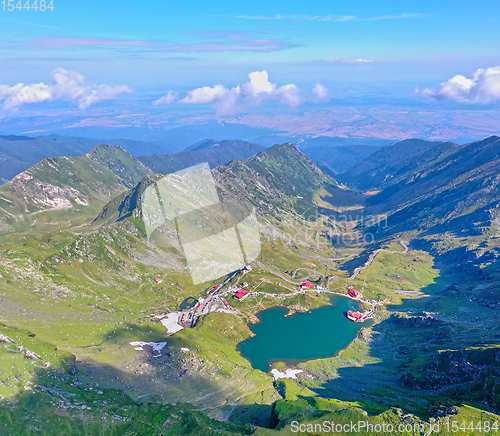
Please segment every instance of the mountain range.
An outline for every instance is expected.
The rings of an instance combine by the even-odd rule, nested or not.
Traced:
[[[97,145],[102,144],[112,144],[121,146],[132,154],[137,156],[147,153],[154,153],[163,148],[159,145],[145,142],[136,141],[125,139],[112,139],[106,141],[86,138],[55,135],[41,136],[34,137],[9,135],[10,136],[0,136],[0,184],[4,183],[43,159],[48,157],[75,156],[79,156],[89,152]]]
[[[216,140],[212,139],[204,139],[192,144],[192,135],[182,136],[184,142],[177,140],[174,145],[170,140],[147,141],[118,138],[104,139],[64,136],[53,134],[45,136],[0,135],[0,185],[47,157],[78,156],[88,152],[97,145],[104,144],[121,146],[155,171],[165,173],[206,161],[212,166],[222,165],[233,159],[243,160],[255,154],[263,149],[262,145],[271,146],[281,138],[275,135],[268,137],[256,137],[254,142],[231,139]],[[330,165],[334,173],[344,171],[368,155],[369,146],[360,146],[358,141],[340,138],[313,138],[301,140],[301,148],[308,149],[306,153],[316,162],[323,161]],[[332,151],[337,156],[328,156],[328,148],[346,145],[342,150]],[[207,133],[221,133],[220,129],[208,129]],[[230,132],[239,130],[229,129]]]
[[[156,173],[167,174],[202,163],[207,162],[211,168],[226,164],[233,160],[243,160],[258,153],[265,148],[245,141],[237,140],[227,140],[219,141],[207,139],[199,142],[187,148],[181,152],[173,154],[169,153],[161,154],[156,153],[151,156],[143,156],[137,157],[141,162]]]
[[[463,268],[473,274],[481,273],[480,265],[490,262],[495,262],[499,260],[500,214],[500,137],[494,136],[484,140],[460,146],[442,145],[444,152],[432,156],[428,153],[428,158],[413,166],[414,170],[401,175],[407,171],[408,165],[403,163],[404,169],[400,169],[393,165],[385,173],[395,175],[388,180],[382,181],[382,186],[388,186],[377,194],[366,199],[366,213],[375,215],[380,214],[387,214],[387,228],[382,229],[385,234],[396,234],[401,232],[418,231],[420,236],[415,242],[443,261],[446,268]],[[377,189],[374,181],[370,189]],[[357,167],[364,169],[364,162]],[[377,180],[382,180],[382,173]]]
[[[196,425],[193,434],[215,431],[228,434],[289,434],[292,422],[367,420],[371,422],[418,423],[425,425],[442,416],[476,420],[485,414],[500,423],[498,311],[500,307],[500,138],[495,136],[465,145],[411,139],[381,147],[360,145],[304,147],[286,143],[265,148],[242,140],[203,140],[178,153],[136,157],[123,146],[97,145],[75,157],[46,157],[0,187],[0,286],[2,309],[0,324],[0,394],[9,401],[9,407],[0,407],[0,421],[20,426],[33,422],[52,434],[125,431],[146,433],[161,428],[178,435],[187,419]],[[261,252],[250,271],[233,280],[261,291],[243,302],[226,296],[237,312],[204,315],[196,326],[168,335],[159,319],[206,295],[219,281],[193,284],[184,254],[173,244],[161,244],[146,235],[141,195],[166,174],[208,161],[220,202],[242,219],[254,210],[261,234]],[[372,309],[371,300],[379,306],[370,325],[366,323],[346,349],[335,356],[293,363],[306,375],[297,379],[275,379],[256,369],[238,352],[238,344],[253,335],[247,324],[258,322],[258,312],[278,305],[288,307],[289,313],[310,312],[331,302],[326,293],[296,292],[302,280],[311,280],[345,296],[351,287],[361,292],[360,310]],[[135,340],[164,344],[164,352],[155,353],[131,347]],[[5,139],[10,144],[39,141],[18,137]],[[287,364],[276,361],[274,368],[284,372]],[[75,140],[73,151],[90,143]],[[334,334],[317,326],[318,336]]]
[[[186,150],[178,153],[164,153],[171,148],[166,145],[123,139],[102,140],[54,135],[33,137],[9,135],[10,136],[0,136],[0,184],[4,183],[43,159],[48,157],[79,156],[90,151],[97,145],[105,144],[112,145],[119,145],[134,156],[139,156],[139,160],[155,172],[164,173],[173,172],[199,163],[208,162],[212,167],[225,164],[233,159],[244,160],[260,151],[264,148],[246,141],[230,140],[221,141],[205,140],[186,148]]]
[[[69,211],[76,213],[87,210],[90,205],[100,207],[110,199],[126,189],[134,186],[151,171],[124,149],[117,146],[96,146],[93,150],[82,156],[45,158],[39,163],[17,175],[10,181],[0,187],[0,218],[4,229],[11,225],[30,225],[39,218],[40,212],[57,211]]]

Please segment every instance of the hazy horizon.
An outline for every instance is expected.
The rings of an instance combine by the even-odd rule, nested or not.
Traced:
[[[321,0],[312,6],[293,2],[256,2],[244,5],[229,5],[224,2],[177,4],[173,7],[159,2],[142,5],[125,0],[118,6],[92,1],[84,3],[56,4],[53,11],[5,11],[0,17],[0,57],[4,66],[0,71],[0,132],[4,134],[62,134],[108,138],[149,139],[151,133],[184,126],[192,128],[219,122],[243,125],[289,135],[378,139],[390,141],[415,137],[426,139],[465,142],[498,133],[500,85],[499,37],[493,17],[500,7],[495,1],[482,8],[460,7],[463,1],[455,2],[453,7],[428,1],[409,6],[388,0],[373,4],[364,0],[335,6]]]

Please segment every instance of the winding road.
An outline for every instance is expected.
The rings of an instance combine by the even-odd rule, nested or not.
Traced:
[[[378,249],[370,255],[367,261],[363,266],[356,268],[353,272],[353,273],[349,278],[349,280],[353,280],[361,271],[367,268],[371,265],[378,254],[382,252],[397,253],[396,251],[385,249]],[[399,241],[399,243],[403,248],[403,254],[409,253],[408,252],[409,248],[408,246],[409,242],[407,241]]]
[[[317,271],[313,270],[309,270],[315,274],[311,275],[310,275],[299,281],[294,281],[290,279],[281,273],[275,271],[266,266],[261,262],[255,259],[253,263],[260,267],[262,269],[276,276],[293,285],[301,285],[304,281],[309,280],[313,278],[318,278],[322,276],[322,274]]]

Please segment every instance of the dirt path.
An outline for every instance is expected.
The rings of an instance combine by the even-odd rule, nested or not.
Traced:
[[[409,242],[407,241],[400,240],[399,243],[403,248],[403,253],[406,254],[407,254],[409,250],[409,245],[408,247]]]
[[[297,251],[300,256],[304,258],[329,262],[329,261],[333,261],[336,262],[346,260],[351,258],[357,256],[357,254],[352,254],[348,256],[341,258],[326,258],[322,256],[317,255],[315,256],[309,256],[301,253],[297,246],[298,245],[293,244],[292,247],[294,247]]]
[[[295,281],[291,280],[283,274],[270,269],[271,268],[267,267],[257,260],[253,262],[260,267],[262,269],[276,276],[293,285],[299,285],[303,283],[303,282],[312,278],[316,278],[321,277],[321,273],[318,272],[314,270],[309,270],[314,272],[315,274],[306,277],[300,281]]]

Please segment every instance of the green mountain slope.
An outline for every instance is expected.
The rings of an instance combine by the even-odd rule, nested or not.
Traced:
[[[46,136],[42,136],[34,138],[24,136],[18,137],[12,135],[0,137],[0,178],[8,180],[45,158],[50,157],[71,156],[79,156],[91,150],[98,142],[94,140],[83,138],[63,138],[56,135]]]
[[[152,314],[179,309],[185,299],[204,295],[206,284],[193,285],[184,257],[170,247],[159,246],[146,239],[141,221],[140,196],[145,189],[163,175],[147,175],[133,188],[117,196],[105,206],[93,226],[64,229],[60,225],[41,234],[29,232],[2,238],[0,257],[8,260],[0,263],[0,289],[3,293],[4,321],[10,326],[27,326],[24,319],[34,320],[32,334],[60,349],[75,355],[76,374],[54,367],[48,375],[43,370],[15,368],[0,365],[0,382],[16,376],[20,385],[31,384],[59,392],[77,405],[88,404],[92,411],[100,407],[92,387],[103,392],[104,405],[125,404],[126,411],[115,410],[110,406],[99,412],[99,416],[137,416],[139,420],[152,415],[143,407],[139,408],[134,403],[147,399],[153,413],[160,413],[159,403],[188,403],[200,410],[216,413],[221,418],[235,410],[247,424],[254,418],[265,425],[273,401],[279,398],[269,377],[255,370],[236,350],[236,345],[250,335],[246,318],[217,312],[203,318],[195,329],[185,329],[171,337]],[[312,207],[306,200],[325,184],[334,183],[294,146],[286,144],[259,153],[258,159],[245,162],[232,161],[228,166],[213,168],[212,173],[222,199],[248,212],[251,206],[257,207],[260,216],[278,218],[285,211],[294,213]],[[96,191],[99,185],[124,189],[123,181],[110,168],[115,170],[131,157],[120,149],[98,147],[90,156],[49,160],[29,173],[46,183],[76,190],[78,185],[82,197]],[[48,418],[47,428],[57,428],[52,407],[36,387],[36,395],[19,398],[17,409],[0,415],[0,419],[13,419],[25,404],[38,398]],[[139,353],[129,345],[132,340],[167,341],[165,352],[158,356]],[[211,422],[200,415],[200,425],[214,429],[241,431],[247,428]],[[177,410],[167,407],[167,413],[183,413],[191,407],[180,404]],[[68,419],[64,424],[79,429],[87,427]],[[2,333],[15,339],[9,328],[0,327]],[[21,305],[28,311],[27,317],[18,315]],[[157,277],[164,278],[165,285],[154,285]],[[125,392],[132,396],[134,400],[120,400]],[[21,390],[7,382],[10,393]],[[91,209],[89,196],[89,206],[83,206],[79,213]],[[111,166],[109,154],[117,153]],[[143,427],[130,425],[130,431]],[[105,159],[107,167],[96,161]],[[21,284],[25,292],[16,292]],[[282,185],[291,195],[281,191]]]
[[[377,152],[372,154],[340,177],[339,180],[347,184],[360,190],[364,190],[377,189],[395,184],[409,176],[430,165],[443,159],[456,151],[460,146],[450,142],[438,142],[426,141],[418,139],[409,139],[390,145],[384,147]]]
[[[373,214],[388,213],[388,227],[383,230],[385,234],[392,234],[408,231],[418,231],[427,243],[422,242],[427,249],[432,249],[427,241],[435,240],[434,247],[442,256],[446,253],[447,262],[451,265],[462,264],[471,261],[475,264],[493,261],[499,258],[498,241],[500,234],[500,137],[493,136],[482,141],[467,144],[454,153],[375,195],[366,201],[367,212]]]
[[[334,180],[327,176],[305,155],[300,151],[298,147],[290,143],[285,143],[271,147],[245,161],[244,165],[254,171],[261,177],[265,179],[269,186],[285,194],[297,212],[304,213],[312,208],[314,204],[313,199],[315,192],[329,184],[337,184]]]
[[[366,205],[377,210],[397,211],[393,216],[392,221],[401,227],[425,229],[435,228],[435,230],[472,232],[473,228],[466,226],[464,220],[466,216],[476,214],[482,210],[495,209],[500,197],[500,192],[498,188],[500,172],[500,138],[494,136],[484,140],[465,145],[456,152],[406,179],[382,191],[368,200]],[[489,218],[492,223],[496,217],[494,212]]]
[[[101,206],[127,188],[136,184],[149,172],[143,165],[122,148],[111,146],[98,146],[85,156],[71,157],[47,158],[15,177],[9,182],[0,187],[0,219],[4,227],[9,223],[27,224],[39,218],[41,212],[72,211],[70,212],[86,211],[89,206]]]
[[[265,149],[258,145],[249,142],[238,140],[226,140],[218,142],[213,140],[205,140],[192,146],[181,152],[174,154],[155,154],[151,156],[140,156],[138,159],[145,165],[156,173],[166,174],[178,171],[188,167],[206,162],[213,168],[217,166],[224,165],[233,160],[244,160]]]
[[[150,169],[147,168],[127,151],[119,146],[112,146],[98,145],[86,155],[90,159],[106,167],[116,175],[124,186],[130,188],[134,186],[143,178],[147,175],[152,173]]]

